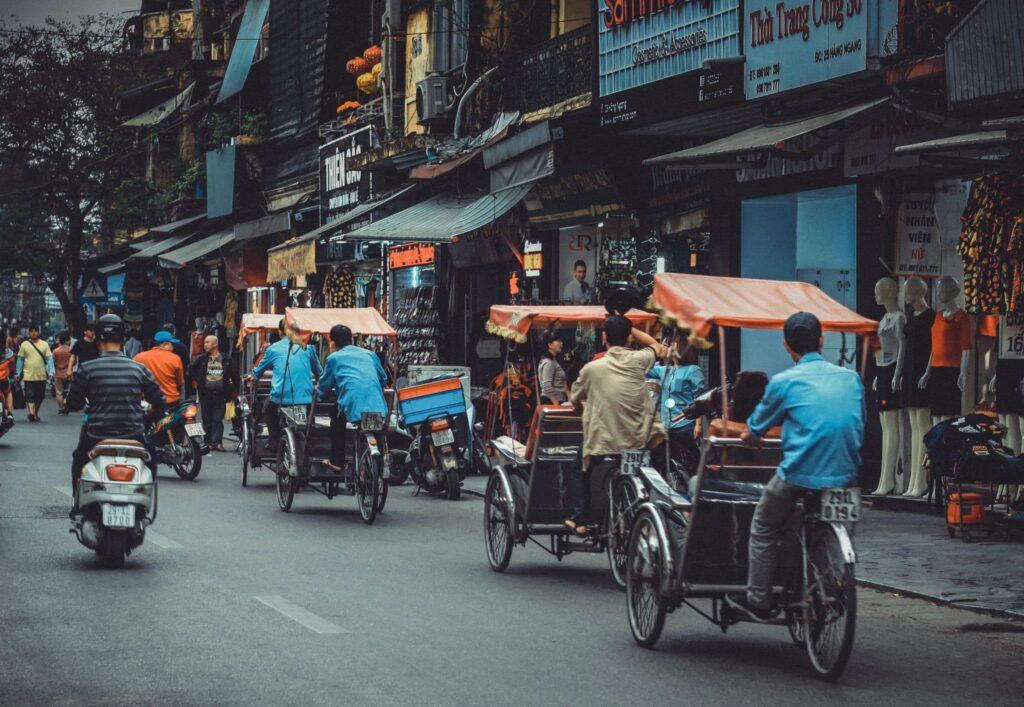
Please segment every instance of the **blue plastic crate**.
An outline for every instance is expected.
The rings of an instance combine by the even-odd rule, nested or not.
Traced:
[[[466,413],[465,397],[459,384],[455,389],[432,392],[422,395],[399,400],[399,408],[403,418],[404,424],[408,425],[421,423],[429,419],[462,414]],[[409,389],[404,389],[400,393],[408,394]]]

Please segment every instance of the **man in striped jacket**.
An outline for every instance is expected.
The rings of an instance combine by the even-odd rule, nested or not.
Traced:
[[[151,404],[157,417],[163,414],[166,404],[164,394],[146,367],[124,356],[121,349],[125,336],[124,323],[115,315],[103,315],[97,325],[100,354],[98,358],[81,364],[67,404],[70,410],[81,410],[88,401],[88,419],[83,425],[77,447],[73,453],[72,470],[72,487],[74,491],[82,468],[88,461],[88,454],[96,444],[104,439],[113,438],[134,440],[146,445],[144,416],[141,402],[143,398]],[[149,468],[156,474],[156,458],[151,448]]]

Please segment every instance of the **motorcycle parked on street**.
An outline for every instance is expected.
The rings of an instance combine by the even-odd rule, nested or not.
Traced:
[[[95,445],[74,491],[78,512],[73,515],[71,533],[75,534],[80,543],[96,552],[108,568],[121,568],[128,554],[143,543],[146,529],[155,521],[157,513],[157,486],[147,463],[151,457],[144,446],[132,440],[106,439]]]
[[[194,480],[200,472],[202,464],[202,457],[210,452],[210,448],[205,438],[205,432],[201,423],[197,421],[198,409],[194,400],[182,400],[169,406],[164,416],[159,420],[152,421],[148,429],[147,438],[152,448],[156,453],[158,462],[172,467],[182,480]],[[148,412],[148,405],[144,403],[144,409]]]
[[[444,415],[427,420],[413,428],[413,438],[408,451],[408,467],[415,483],[424,491],[433,494],[443,494],[450,500],[459,500],[461,493],[461,486],[468,472],[470,466],[456,436],[456,428],[457,422],[454,416]]]

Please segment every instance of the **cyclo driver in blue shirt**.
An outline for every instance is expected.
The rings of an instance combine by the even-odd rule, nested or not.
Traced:
[[[761,401],[748,419],[749,430],[741,435],[743,440],[756,443],[774,426],[782,425],[783,460],[765,489],[754,514],[750,531],[748,589],[745,597],[726,597],[726,603],[753,621],[768,621],[778,609],[773,605],[771,592],[781,539],[801,493],[848,486],[854,480],[861,463],[860,451],[864,433],[864,388],[858,373],[826,362],[821,355],[823,340],[821,324],[814,314],[799,312],[787,318],[784,327],[785,348],[797,365],[772,377]]]
[[[353,345],[353,334],[349,328],[340,324],[332,327],[329,336],[333,352],[326,359],[325,370],[318,387],[318,397],[323,398],[333,390],[337,392],[337,413],[331,418],[330,459],[323,461],[334,472],[344,471],[345,435],[347,422],[359,423],[364,413],[377,413],[386,418],[388,410],[384,394],[384,387],[388,381],[387,375],[377,355],[366,349]]]
[[[247,378],[259,379],[266,370],[272,369],[271,391],[263,407],[263,421],[267,426],[269,442],[265,447],[272,450],[276,448],[281,436],[281,426],[278,411],[281,406],[302,405],[308,406],[313,402],[314,379],[321,376],[322,370],[320,362],[313,347],[304,347],[294,343],[287,335],[266,349],[263,357]],[[285,322],[283,318],[278,328],[285,333]]]

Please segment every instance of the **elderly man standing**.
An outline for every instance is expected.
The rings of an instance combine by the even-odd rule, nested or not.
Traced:
[[[204,430],[212,450],[223,452],[223,423],[227,401],[234,398],[237,388],[237,377],[229,358],[220,352],[218,338],[214,335],[207,335],[203,343],[204,353],[198,356],[189,368],[189,377],[198,393]]]

